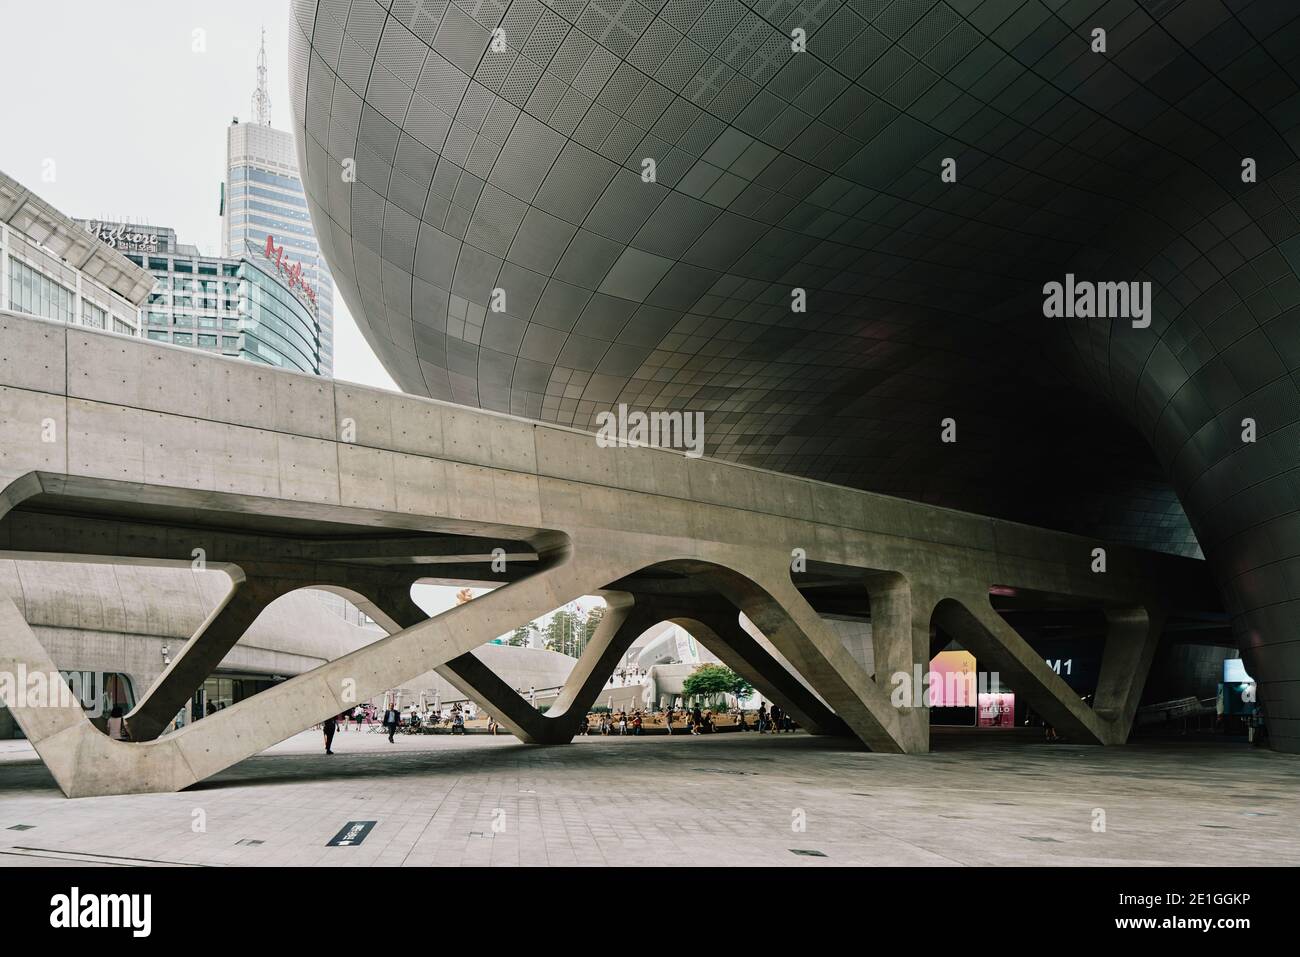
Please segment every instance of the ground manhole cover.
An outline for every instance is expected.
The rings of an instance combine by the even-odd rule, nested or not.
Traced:
[[[827,857],[826,854],[817,850],[809,849],[790,849],[792,853],[799,856],[822,857]]]

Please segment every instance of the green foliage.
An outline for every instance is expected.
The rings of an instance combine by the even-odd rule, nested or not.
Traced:
[[[716,664],[702,664],[683,681],[683,694],[707,698],[729,694],[741,698],[747,697],[753,693],[753,686],[742,677],[730,669]]]

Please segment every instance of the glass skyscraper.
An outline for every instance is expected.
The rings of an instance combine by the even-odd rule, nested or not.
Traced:
[[[272,246],[283,253],[279,257],[279,269],[294,274],[297,270],[305,287],[313,290],[320,333],[320,375],[333,375],[333,282],[318,246],[309,215],[298,170],[294,135],[261,123],[242,124],[234,120],[227,132],[227,172],[222,191],[223,255],[232,258],[244,257],[247,249],[265,250],[270,236]]]

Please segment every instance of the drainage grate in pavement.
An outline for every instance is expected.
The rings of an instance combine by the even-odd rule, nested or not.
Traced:
[[[1235,829],[1230,826],[1225,825],[1205,824],[1199,824],[1198,826],[1205,828],[1216,829]]]
[[[236,846],[259,846],[265,843],[263,840],[253,839],[242,839],[236,842]]]
[[[1057,839],[1048,837],[1024,837],[1025,840],[1042,843],[1063,843]]]
[[[8,830],[20,831],[24,831],[34,829],[36,826],[22,824],[18,824],[9,827]]]
[[[792,853],[799,856],[822,857],[827,857],[826,854],[817,850],[809,849],[790,849]]]

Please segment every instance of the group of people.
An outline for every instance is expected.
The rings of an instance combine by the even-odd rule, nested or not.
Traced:
[[[603,735],[616,734],[624,735],[629,733],[638,735],[642,733],[644,725],[644,715],[639,709],[629,715],[626,711],[612,712],[599,712],[594,729],[589,715],[583,715],[578,732],[581,735],[599,734]]]
[[[652,713],[647,711],[623,709],[615,712],[602,711],[595,715],[583,715],[578,730],[578,735],[642,735]],[[697,705],[691,708],[675,709],[669,706],[658,713],[669,736],[682,729],[694,735],[713,733],[717,730],[714,711],[703,709]],[[746,712],[738,708],[731,712],[740,731],[757,731],[761,733],[793,732],[796,728],[793,719],[778,705],[761,703],[753,723],[748,722]],[[339,723],[346,723],[358,709],[351,709],[322,723],[326,754],[333,755],[332,744]],[[383,712],[381,722],[391,744],[403,723],[401,712],[391,706]],[[453,707],[448,719],[452,734],[465,734],[465,721],[472,715],[458,704]],[[488,716],[487,733],[497,735],[500,726],[494,717]],[[426,719],[432,726],[443,720],[441,715],[432,715]],[[419,728],[421,719],[413,713],[410,727]]]
[[[648,725],[651,712],[637,710],[602,711],[594,715],[584,715],[577,731],[581,735],[640,735]],[[676,709],[668,707],[658,712],[663,726],[670,735],[683,731],[696,735],[712,733],[717,730],[715,711],[703,709],[697,705],[691,708]],[[795,731],[794,721],[778,706],[773,705],[770,710],[762,703],[753,724],[748,723],[745,711],[738,709],[731,712],[739,729],[743,731],[757,730],[761,733]]]
[[[792,718],[779,706],[774,703],[769,711],[764,703],[760,703],[754,729],[761,733],[773,732],[771,733],[791,732],[795,731],[795,724]],[[740,718],[740,729],[743,731],[752,730],[746,725],[742,711]]]
[[[452,734],[462,734],[466,733],[465,722],[472,715],[458,704],[453,707],[450,715],[445,718],[439,713],[432,712],[424,718],[414,712],[404,724],[401,712],[395,707],[390,707],[384,711],[380,722],[388,737],[389,743],[395,743],[395,734],[404,727],[417,732],[425,723],[434,726],[447,719]],[[326,755],[333,755],[332,744],[339,724],[345,724],[351,719],[355,719],[359,726],[363,719],[357,713],[358,709],[351,709],[341,714],[327,718],[322,724]],[[497,725],[495,719],[489,718],[489,733],[497,734]]]

